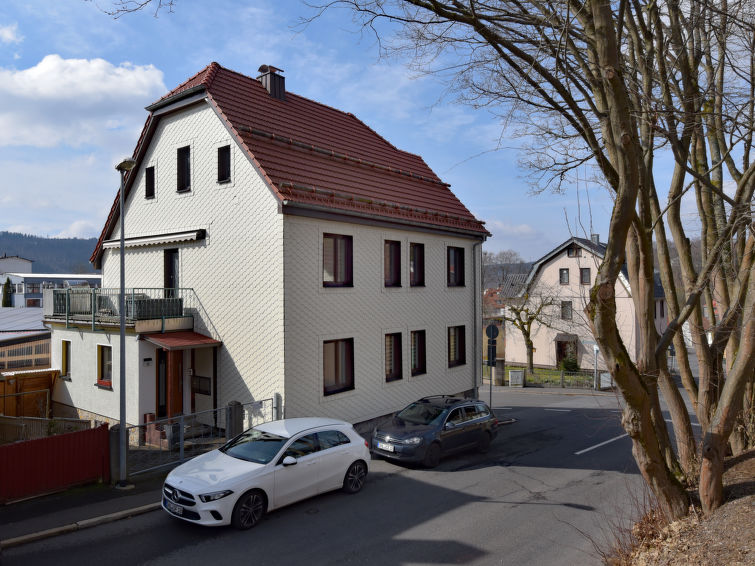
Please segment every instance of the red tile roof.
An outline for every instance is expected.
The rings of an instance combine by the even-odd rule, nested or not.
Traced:
[[[284,101],[271,97],[259,81],[212,63],[148,108],[155,109],[179,99],[182,94],[204,88],[209,102],[225,120],[251,158],[257,163],[278,198],[292,204],[313,205],[332,211],[343,211],[460,231],[480,236],[489,235],[483,226],[427,165],[421,157],[398,149],[353,115],[288,92]],[[117,218],[117,198],[91,261],[99,261],[102,242]],[[138,159],[141,146],[149,142],[152,129],[150,115],[134,155]]]

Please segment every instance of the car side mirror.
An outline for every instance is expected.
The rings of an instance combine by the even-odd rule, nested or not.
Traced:
[[[456,424],[452,422],[447,422],[444,427],[447,431],[456,427]]]
[[[282,462],[283,467],[284,466],[289,466],[297,464],[297,459],[291,456],[285,456]]]

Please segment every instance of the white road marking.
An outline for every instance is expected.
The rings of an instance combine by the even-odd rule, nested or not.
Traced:
[[[692,426],[700,427],[701,425],[698,423],[691,423]],[[665,422],[671,423],[674,422],[670,419],[665,419]]]
[[[548,408],[543,409],[546,411],[563,412],[571,412],[571,410],[569,409],[562,409]]]
[[[603,446],[620,439],[629,436],[626,432],[625,434],[620,435],[608,440],[595,445],[574,453],[576,455],[581,455],[585,453]]]

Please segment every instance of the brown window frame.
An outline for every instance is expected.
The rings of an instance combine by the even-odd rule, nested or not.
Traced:
[[[222,184],[231,182],[231,149],[230,145],[225,145],[217,148],[217,182]]]
[[[323,392],[324,396],[332,395],[355,389],[354,380],[354,338],[343,339],[329,340],[323,341]],[[336,356],[333,362],[334,373],[332,377],[332,384],[328,386],[327,363],[327,347],[332,344],[335,348],[334,352]]]
[[[426,373],[426,330],[417,330],[410,333],[411,351],[411,375],[414,376],[421,375]]]
[[[71,357],[71,340],[61,340],[61,378],[70,379],[71,371],[70,367]]]
[[[456,246],[447,246],[447,287],[465,287],[465,267],[464,248]]]
[[[385,382],[391,382],[401,380],[403,376],[402,336],[400,332],[398,333],[390,333],[385,335],[384,345],[385,351]]]
[[[410,243],[409,248],[409,267],[410,287],[425,287],[425,248],[423,243]]]
[[[155,166],[150,166],[145,168],[145,199],[155,199]]]
[[[353,237],[349,235],[324,233],[323,238],[322,251],[323,255],[322,283],[323,287],[353,287]],[[331,262],[333,267],[332,280],[326,280],[326,258],[328,251],[326,248],[326,240],[333,240],[333,245]]]
[[[182,193],[191,191],[191,145],[186,145],[177,149],[177,192]]]
[[[590,285],[591,283],[591,270],[588,266],[587,268],[580,268],[580,284],[583,285]]]
[[[97,378],[96,385],[100,387],[112,388],[113,358],[112,346],[101,344],[97,344]],[[109,358],[108,362],[105,362],[105,357],[103,354],[105,351],[109,352]],[[107,371],[109,364],[109,378],[105,378]]]
[[[460,366],[466,364],[466,346],[465,325],[448,327],[447,340],[448,368]]]

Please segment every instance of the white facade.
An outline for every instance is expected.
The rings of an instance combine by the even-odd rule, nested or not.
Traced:
[[[144,158],[140,162],[126,206],[125,225],[126,239],[198,229],[207,232],[204,240],[126,248],[126,288],[164,288],[164,250],[178,248],[178,287],[193,289],[199,306],[194,314],[194,330],[223,342],[217,350],[216,399],[196,397],[196,410],[224,406],[231,401],[247,402],[281,396],[287,417],[328,416],[355,422],[386,414],[419,397],[438,393],[457,393],[475,389],[478,372],[475,323],[480,317],[478,269],[481,240],[410,229],[397,229],[284,214],[257,167],[231,137],[223,122],[208,105],[201,103],[161,118]],[[69,329],[53,324],[52,355],[56,363],[61,359],[61,340],[71,340],[71,378],[55,390],[55,401],[113,419],[118,419],[118,329]],[[146,413],[155,413],[157,348],[132,333],[127,338],[127,422],[142,423]],[[327,396],[323,394],[323,341],[343,337],[354,338],[354,390]],[[322,234],[326,232],[353,235],[353,288],[322,288]],[[401,332],[404,370],[401,381],[384,382],[383,336],[387,332]],[[383,287],[383,240],[402,241],[402,288]],[[113,343],[113,391],[101,389],[94,384],[93,366],[96,362],[96,344],[106,339]],[[409,368],[409,331],[427,330],[427,373],[411,378]],[[450,245],[465,248],[465,287],[449,288],[446,284],[446,247]],[[447,368],[447,327],[466,326],[466,364]],[[425,287],[410,288],[408,271],[408,242],[425,243]],[[176,151],[191,146],[191,191],[177,193]],[[119,249],[104,250],[102,265],[102,288],[119,287]],[[231,144],[231,182],[217,183],[217,148]],[[211,348],[196,349],[193,372],[207,374],[213,370]],[[191,379],[188,349],[183,358],[183,406],[188,414]],[[155,167],[155,198],[145,198],[145,172],[146,167]],[[117,224],[110,238],[119,238]]]

